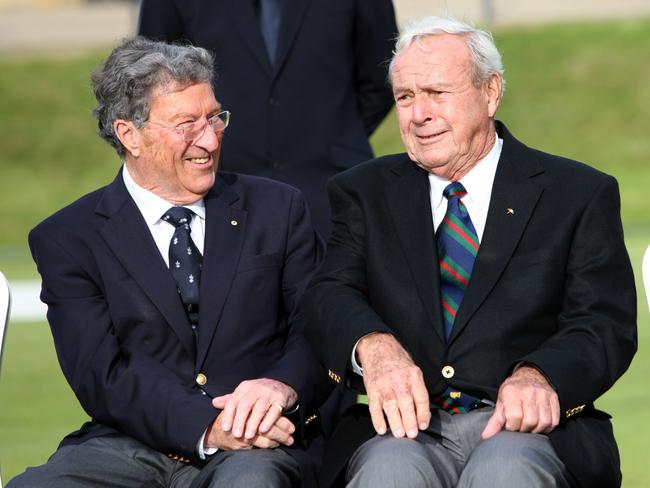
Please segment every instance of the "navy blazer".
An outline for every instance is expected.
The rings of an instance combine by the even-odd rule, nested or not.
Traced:
[[[499,386],[520,361],[537,365],[558,392],[563,423],[548,435],[558,454],[582,487],[618,487],[621,479],[618,453],[608,415],[593,408],[594,401],[612,386],[628,367],[637,345],[635,285],[623,238],[618,190],[615,179],[587,166],[526,147],[497,122],[503,146],[494,181],[485,230],[469,284],[460,307],[449,340],[445,342],[440,299],[439,271],[430,202],[428,174],[403,154],[384,157],[356,167],[334,178],[329,188],[335,225],[322,267],[303,299],[307,316],[313,320],[306,334],[335,382],[359,379],[349,368],[349,358],[356,340],[375,330],[393,333],[423,372],[429,395],[440,394],[449,386],[482,398],[496,400]],[[348,419],[348,437],[337,444],[336,433],[325,475],[325,486],[333,481],[357,445],[374,433],[366,412],[355,411]],[[351,431],[359,435],[354,441],[349,439]]]
[[[324,235],[330,233],[329,208],[325,188],[327,179],[338,172],[373,156],[367,139],[392,107],[393,97],[387,78],[386,60],[390,58],[397,30],[392,0],[284,0],[276,63],[271,67],[252,0],[143,0],[141,6],[139,33],[148,37],[169,41],[185,40],[212,51],[216,57],[216,98],[233,113],[221,154],[221,165],[226,170],[268,177],[286,182],[301,189],[307,198],[317,230]]]
[[[195,451],[198,440],[219,412],[212,407],[210,398],[230,392],[243,380],[265,377],[286,382],[298,392],[303,426],[330,391],[324,374],[290,316],[307,282],[321,259],[322,245],[311,224],[308,211],[299,191],[281,183],[257,177],[219,173],[214,188],[205,196],[206,218],[203,270],[200,286],[200,316],[196,343],[172,277],[139,210],[126,189],[121,173],[111,184],[85,196],[42,222],[29,234],[29,244],[42,279],[42,299],[48,306],[48,317],[62,371],[92,422],[65,439],[64,443],[77,442],[117,430],[161,452],[198,462]],[[303,443],[287,449],[309,471],[318,460],[305,456]]]

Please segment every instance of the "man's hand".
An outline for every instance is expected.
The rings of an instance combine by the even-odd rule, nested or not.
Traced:
[[[559,424],[560,416],[560,409],[558,395],[541,372],[532,366],[522,365],[504,381],[500,387],[494,412],[487,424],[482,434],[482,439],[488,439],[502,430],[520,432],[547,433],[551,431]]]
[[[221,450],[231,450],[250,449],[254,447],[261,448],[276,448],[281,444],[289,446],[294,443],[291,435],[295,430],[293,424],[285,417],[280,417],[266,434],[259,434],[250,439],[246,438],[236,438],[229,432],[223,430],[222,425],[224,412],[222,411],[208,429],[204,438],[204,448],[217,448]]]
[[[357,345],[356,353],[363,371],[363,378],[369,402],[369,408],[374,428],[381,436],[387,432],[386,419],[394,437],[402,437],[406,434],[410,438],[415,438],[418,434],[418,427],[423,430],[428,427],[430,419],[429,397],[421,371],[415,364],[408,353],[390,333],[374,333],[362,338]]]
[[[212,402],[214,407],[223,410],[219,417],[221,418],[221,430],[231,433],[234,438],[252,440],[259,434],[268,435],[279,420],[283,412],[297,402],[298,396],[295,390],[287,384],[271,379],[264,378],[244,381],[230,394],[214,398]],[[288,445],[284,442],[280,443]]]

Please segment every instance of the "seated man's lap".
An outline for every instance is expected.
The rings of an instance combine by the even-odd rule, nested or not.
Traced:
[[[378,483],[382,486],[455,487],[486,486],[517,487],[521,486],[542,487],[553,486],[570,487],[565,467],[545,435],[506,432],[502,432],[485,441],[481,439],[481,434],[492,413],[493,408],[484,408],[467,413],[453,416],[438,410],[433,410],[429,428],[413,440],[405,438],[397,439],[390,435],[376,436],[362,445],[351,458],[346,475],[346,481],[350,482],[350,486],[372,486]]]
[[[256,486],[244,484],[254,478],[268,481],[259,486],[280,486],[285,487],[300,486],[300,473],[298,465],[292,457],[280,450],[219,451],[203,469],[171,458],[127,436],[118,433],[106,436],[96,437],[79,444],[62,446],[52,455],[46,464],[28,469],[22,474],[11,480],[6,488],[79,488],[102,487],[130,488],[155,487],[168,488],[193,486],[208,488],[219,479],[232,480],[225,484],[221,481],[219,486]],[[268,480],[281,479],[281,485]],[[219,477],[214,475],[219,470]]]

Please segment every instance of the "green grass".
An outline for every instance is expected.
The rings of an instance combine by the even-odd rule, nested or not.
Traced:
[[[521,140],[540,149],[586,162],[618,177],[621,188],[626,239],[638,277],[642,252],[650,242],[650,207],[647,192],[650,187],[648,120],[650,112],[650,20],[644,19],[621,22],[586,23],[501,30],[494,35],[503,54],[508,85],[506,95],[498,115]],[[0,56],[0,191],[3,203],[0,207],[0,269],[12,279],[37,277],[25,243],[28,230],[55,210],[113,178],[120,162],[111,148],[97,137],[95,121],[91,115],[93,100],[89,85],[89,73],[108,52],[104,51],[69,57],[24,59]],[[5,481],[31,465],[43,463],[62,437],[86,418],[60,374],[47,324],[11,324],[6,344],[6,353],[0,384],[0,460]],[[625,488],[644,488],[650,475],[646,447],[650,432],[647,413],[650,397],[647,380],[650,375],[650,318],[639,280],[639,352],[627,374],[599,402],[600,407],[612,413],[622,458]],[[403,151],[393,116],[389,117],[371,139],[377,154]]]

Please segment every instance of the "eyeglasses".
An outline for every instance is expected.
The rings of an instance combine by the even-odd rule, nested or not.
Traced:
[[[228,127],[231,113],[227,110],[218,113],[207,118],[207,122],[201,126],[197,126],[197,122],[189,122],[180,124],[172,127],[166,126],[165,128],[174,132],[183,137],[185,143],[190,144],[194,144],[198,139],[202,137],[205,131],[208,126],[217,134],[221,133]],[[147,124],[165,126],[165,124],[148,121]]]

